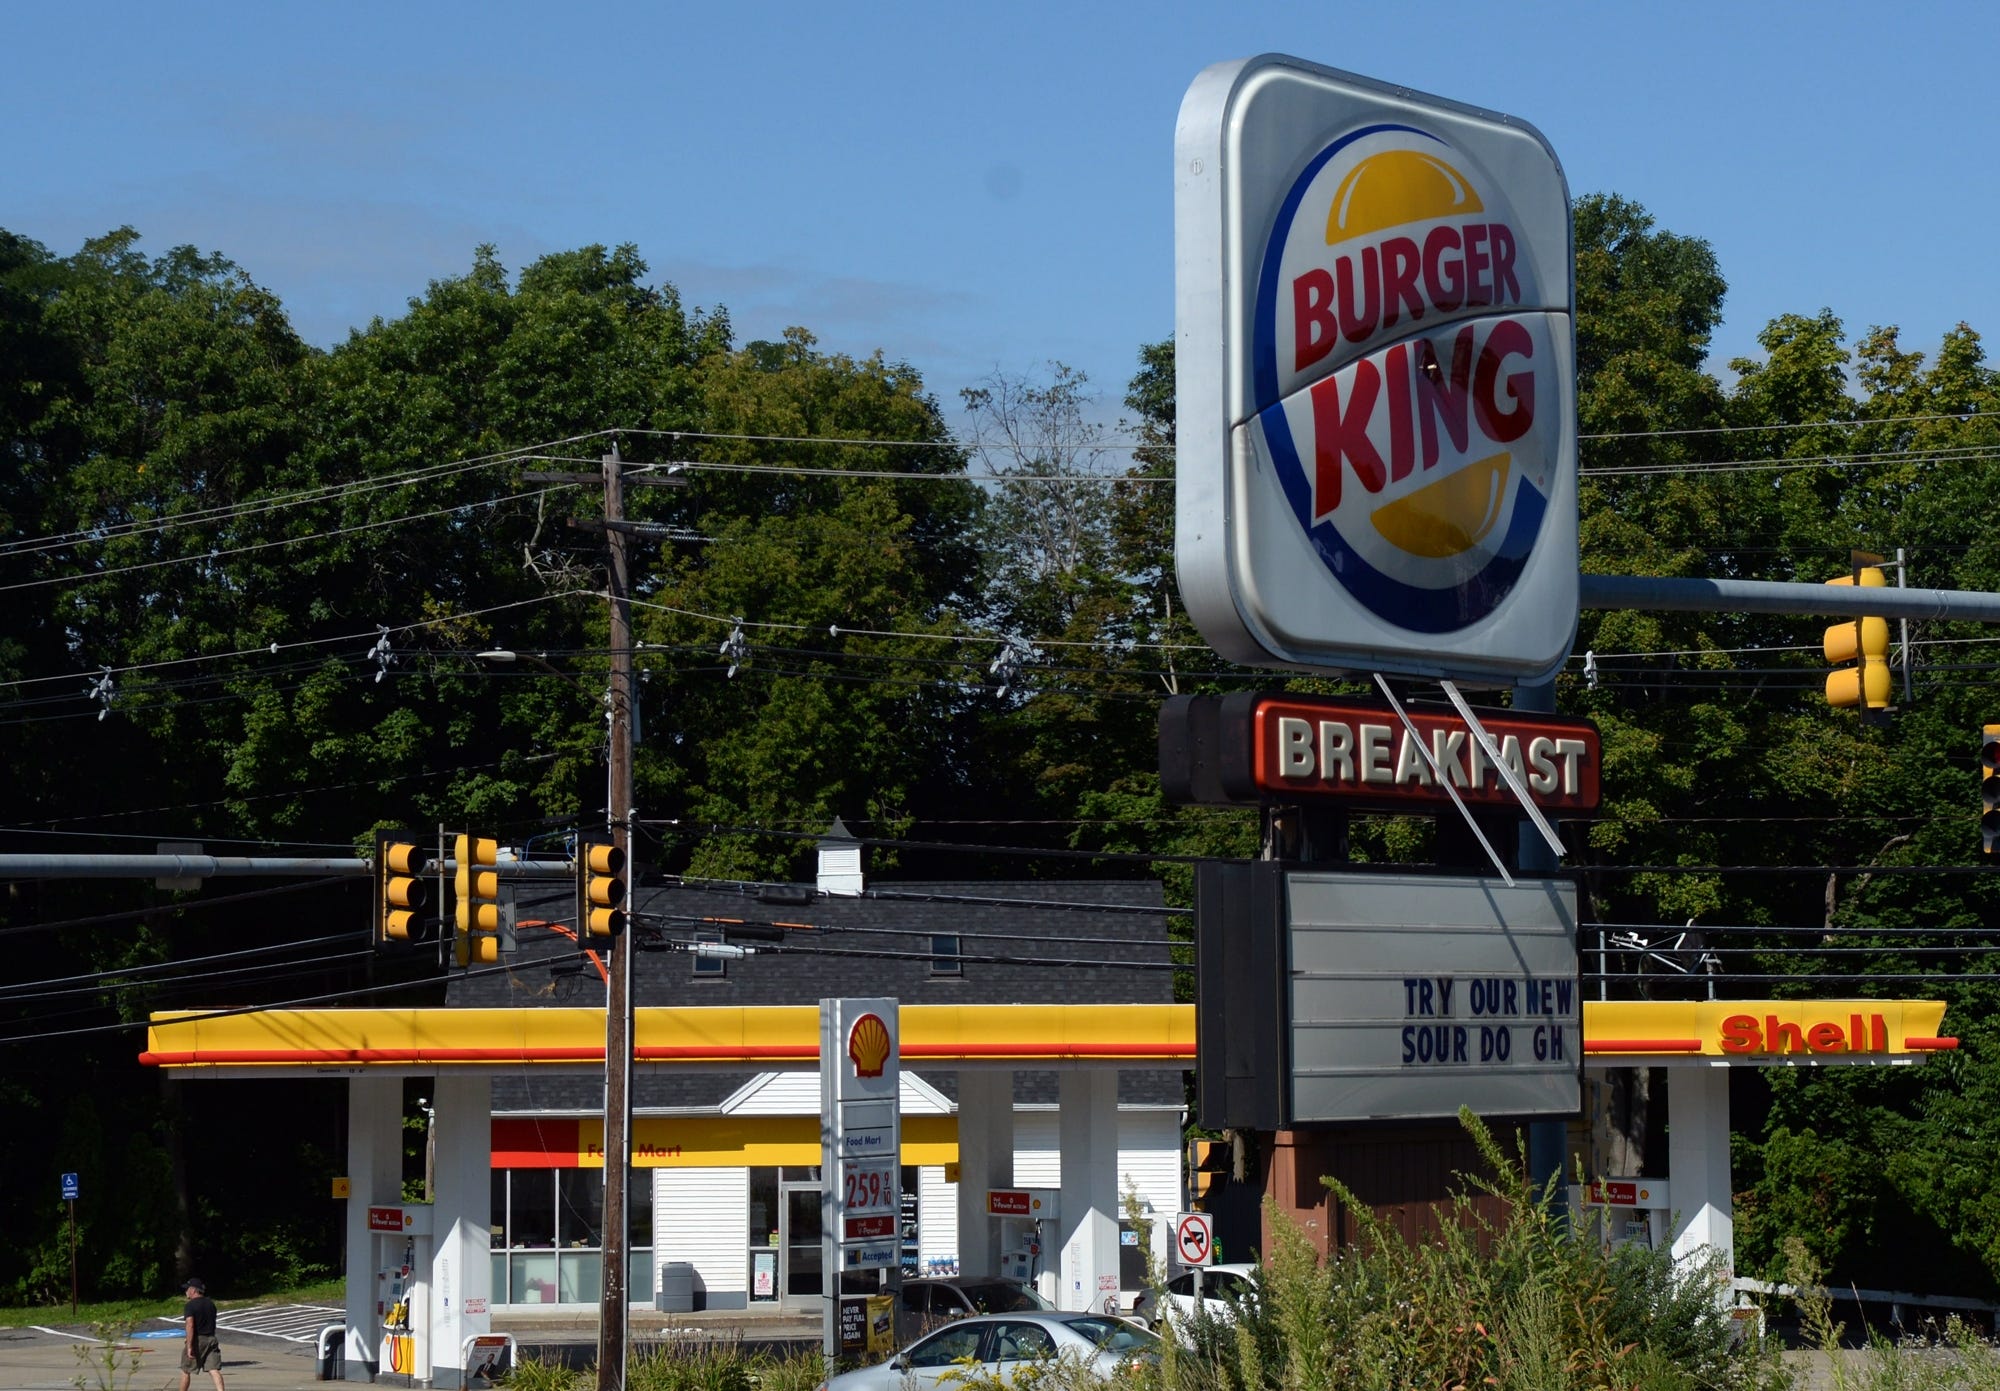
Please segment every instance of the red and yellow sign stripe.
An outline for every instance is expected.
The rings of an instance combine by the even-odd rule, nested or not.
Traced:
[[[601,1009],[277,1010],[243,1014],[163,1013],[154,1017],[141,1063],[169,1068],[284,1073],[444,1067],[598,1069],[604,1060],[604,1017]],[[1706,1056],[1752,1063],[1918,1055],[1955,1048],[1958,1040],[1940,1035],[1945,1007],[1941,1001],[1880,1000],[1584,1002],[1582,1050],[1596,1062]],[[906,1063],[944,1068],[1011,1064],[1027,1067],[1082,1063],[1185,1068],[1195,1063],[1195,1018],[1190,1004],[1118,1005],[908,1005],[900,1010],[901,1056]],[[816,1006],[643,1008],[635,1011],[634,1058],[641,1064],[770,1068],[812,1067],[818,1064],[819,1012]]]
[[[539,1008],[533,1009],[282,1010],[226,1015],[180,1012],[155,1015],[140,1062],[170,1068],[329,1069],[455,1066],[603,1066],[605,1017],[600,1009]],[[1191,1066],[1195,1050],[1192,1007],[1164,1004],[1119,1005],[909,1005],[899,1011],[903,1060],[940,1066],[1014,1062],[1027,1066],[1094,1061],[1110,1064]],[[820,1012],[816,1006],[640,1008],[634,1018],[634,1060],[643,1063],[769,1067],[817,1066]]]

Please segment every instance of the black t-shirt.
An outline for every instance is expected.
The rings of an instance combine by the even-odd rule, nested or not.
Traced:
[[[193,1318],[193,1332],[196,1337],[212,1337],[216,1336],[217,1310],[213,1301],[204,1295],[198,1295],[187,1300],[184,1309],[183,1319]]]

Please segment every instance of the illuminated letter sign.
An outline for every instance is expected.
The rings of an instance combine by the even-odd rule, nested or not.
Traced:
[[[1387,703],[1338,698],[1241,692],[1222,697],[1176,696],[1162,704],[1158,763],[1164,792],[1177,804],[1240,804],[1329,801],[1421,811],[1447,808],[1452,794],[1470,805],[1517,806],[1497,763],[1514,772],[1540,807],[1569,813],[1591,811],[1599,805],[1601,740],[1588,720],[1506,710],[1479,713],[1499,758],[1494,760],[1454,709],[1406,706],[1413,732]]]
[[[1547,142],[1525,123],[1291,59],[1270,56],[1208,68],[1186,94],[1177,135],[1177,565],[1191,615],[1220,654],[1246,664],[1531,681],[1567,659],[1578,611],[1572,255],[1566,182]]]

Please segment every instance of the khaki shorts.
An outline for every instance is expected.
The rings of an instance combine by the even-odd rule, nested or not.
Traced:
[[[207,1371],[219,1371],[222,1366],[222,1357],[218,1339],[212,1336],[197,1337],[194,1352],[189,1353],[183,1341],[180,1368],[184,1372]]]

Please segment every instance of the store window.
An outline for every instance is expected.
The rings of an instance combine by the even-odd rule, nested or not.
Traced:
[[[515,1169],[494,1171],[492,1190],[493,1296],[496,1302],[515,1304],[592,1304],[601,1299],[604,1172],[600,1169]],[[628,1297],[633,1303],[651,1302],[654,1290],[652,1259],[652,1170],[633,1169],[628,1194]]]

